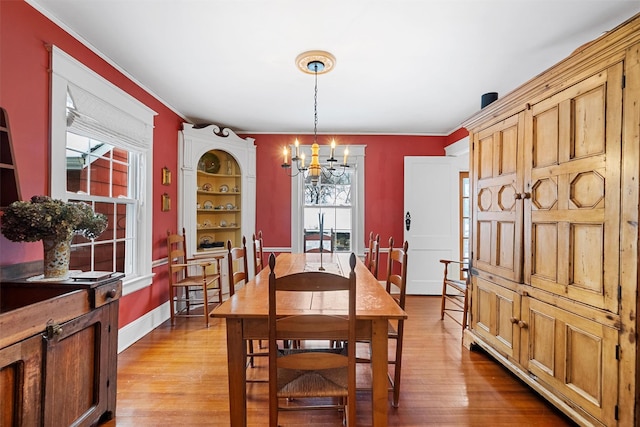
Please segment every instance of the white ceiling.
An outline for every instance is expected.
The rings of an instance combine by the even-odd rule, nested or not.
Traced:
[[[284,0],[27,0],[30,4],[84,41],[191,123],[214,123],[240,132],[309,133],[313,131],[314,76],[297,70],[294,59],[304,51],[315,49],[327,50],[337,57],[334,71],[318,77],[318,133],[449,134],[480,107],[481,94],[494,91],[504,95],[569,55],[573,50],[640,12],[640,0],[324,0],[316,1]]]

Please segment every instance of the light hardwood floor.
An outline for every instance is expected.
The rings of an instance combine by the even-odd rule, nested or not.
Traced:
[[[408,296],[407,301],[408,320],[406,324],[400,405],[397,409],[389,407],[389,426],[570,426],[574,424],[519,380],[481,351],[469,351],[461,345],[461,328],[450,319],[439,320],[439,297]],[[205,328],[201,318],[178,319],[175,327],[166,322],[119,355],[117,406],[116,417],[103,426],[229,426],[225,325],[222,319],[212,319],[209,329]],[[341,426],[341,415],[331,411],[281,412],[280,424],[284,426]],[[264,426],[268,424],[267,384],[263,383],[248,384],[248,426]],[[369,391],[358,391],[358,426],[371,426]],[[261,357],[249,375],[266,376],[265,359]]]

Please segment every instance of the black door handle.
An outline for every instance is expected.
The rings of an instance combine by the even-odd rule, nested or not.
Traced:
[[[407,211],[405,216],[405,220],[406,230],[408,231],[410,230],[411,222],[411,216],[409,211]]]

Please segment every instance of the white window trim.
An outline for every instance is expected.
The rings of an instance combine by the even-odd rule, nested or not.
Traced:
[[[147,146],[142,152],[140,170],[147,187],[141,191],[143,197],[140,209],[140,216],[136,218],[138,234],[135,238],[136,264],[133,274],[126,276],[123,285],[123,296],[151,285],[153,276],[152,269],[152,225],[153,221],[152,198],[153,123],[155,112],[72,57],[55,46],[51,46],[51,94],[50,193],[52,197],[64,200],[71,198],[75,195],[66,191],[66,104],[68,83],[71,83],[91,93],[97,97],[146,124],[145,142]]]
[[[349,145],[348,163],[356,168],[354,176],[356,187],[356,197],[352,201],[352,240],[353,244],[352,251],[358,256],[364,255],[364,218],[365,182],[364,178],[365,152],[366,145]],[[303,203],[303,175],[301,174],[296,177],[292,178],[291,193],[291,252],[298,253],[303,252],[303,241],[302,236],[303,232],[304,214],[302,207]],[[319,152],[320,159],[327,159],[330,153],[328,145],[321,145]],[[311,146],[299,146],[310,158]],[[336,157],[341,157],[342,147],[336,149]],[[295,147],[291,146],[289,152],[295,152]]]

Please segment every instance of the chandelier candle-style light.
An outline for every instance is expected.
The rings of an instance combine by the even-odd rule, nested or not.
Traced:
[[[291,163],[289,163],[289,149],[285,146],[283,149],[283,163],[281,166],[286,170],[291,168],[291,172],[289,176],[294,177],[301,173],[311,177],[311,180],[314,185],[318,183],[321,174],[326,177],[343,175],[349,166],[347,162],[348,158],[348,148],[344,149],[343,162],[339,165],[342,169],[338,172],[338,161],[335,157],[335,150],[336,144],[334,139],[331,143],[330,155],[325,164],[321,164],[319,158],[319,146],[317,142],[317,125],[318,121],[317,104],[317,97],[318,91],[317,78],[318,74],[323,74],[332,70],[335,64],[335,57],[330,53],[323,51],[310,51],[300,54],[296,59],[296,64],[299,69],[308,74],[314,74],[315,78],[314,99],[314,137],[311,149],[311,157],[310,162],[307,166],[305,153],[301,151],[297,138],[294,143],[295,151],[291,153]],[[295,163],[295,172],[292,167]]]

